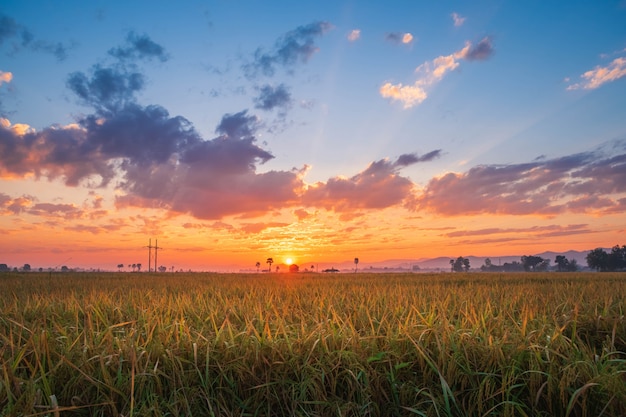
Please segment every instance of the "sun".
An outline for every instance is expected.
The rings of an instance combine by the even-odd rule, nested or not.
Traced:
[[[293,262],[292,258],[286,258],[285,262],[288,266],[289,265],[293,264]]]

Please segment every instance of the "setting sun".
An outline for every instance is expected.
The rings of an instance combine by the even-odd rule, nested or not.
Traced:
[[[285,262],[288,266],[289,265],[293,264],[293,262],[292,258],[286,258]]]

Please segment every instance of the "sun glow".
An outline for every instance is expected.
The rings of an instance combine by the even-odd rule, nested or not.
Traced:
[[[289,265],[293,264],[293,262],[292,258],[286,258],[285,262],[288,266]]]

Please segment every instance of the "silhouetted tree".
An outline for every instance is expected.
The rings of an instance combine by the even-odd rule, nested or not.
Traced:
[[[24,265],[22,269],[22,270],[26,272],[30,272],[31,271],[31,267],[30,264],[24,264]]]
[[[557,264],[557,269],[559,272],[566,271],[569,263],[566,257],[562,255],[557,255],[554,262]]]
[[[521,257],[521,262],[524,268],[524,270],[529,271],[535,272],[538,268],[537,268],[540,264],[544,262],[544,258],[537,256],[527,256],[525,255]]]
[[[465,272],[469,271],[470,267],[470,260],[466,258],[460,256],[455,260],[451,259],[450,262],[451,266],[451,270],[454,272],[461,272],[465,271]]]
[[[118,264],[117,267],[118,267],[118,271],[121,272],[121,269],[124,268],[124,264]]]
[[[299,272],[299,268],[298,265],[294,264],[291,264],[289,267],[289,272],[291,273],[295,273]]]
[[[359,258],[357,257],[354,258],[355,269],[355,273],[356,273],[358,268]]]
[[[626,245],[620,247],[619,245],[615,245],[612,249],[608,256],[608,270],[613,271],[621,270],[626,268]]]
[[[597,271],[608,271],[608,254],[601,248],[596,248],[588,253],[586,257],[587,265],[588,263],[589,268],[594,269]]]
[[[256,265],[257,271],[258,274],[261,265],[262,264],[258,261],[257,260],[255,267]]]
[[[166,270],[168,269],[164,266],[159,266],[158,271],[163,273],[164,272],[168,271]]]
[[[138,272],[142,271],[141,270],[141,268],[142,264],[140,263],[138,263],[137,266]]]
[[[268,265],[268,272],[271,272],[271,267],[274,261],[273,262],[273,258],[269,257],[271,258],[267,258],[266,262]]]

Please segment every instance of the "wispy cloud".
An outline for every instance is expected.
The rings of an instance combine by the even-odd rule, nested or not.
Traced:
[[[315,43],[316,39],[331,30],[333,26],[328,22],[316,22],[305,26],[301,26],[287,33],[278,39],[271,50],[265,51],[260,48],[256,50],[252,62],[244,64],[242,68],[247,77],[253,78],[260,74],[270,77],[275,74],[277,67],[289,69],[294,67],[297,63],[306,63],[319,49]]]
[[[580,77],[583,81],[568,86],[566,90],[572,90],[585,89],[589,90],[598,88],[604,84],[615,81],[625,76],[626,76],[626,57],[617,57],[605,67],[597,66],[593,69],[585,72]]]
[[[464,48],[449,55],[444,56],[440,56],[431,61],[424,63],[417,67],[415,71],[419,78],[411,85],[395,84],[388,82],[382,85],[379,90],[382,97],[391,99],[403,103],[403,107],[407,109],[420,104],[428,97],[428,90],[442,80],[447,73],[457,68],[460,64],[460,60],[466,60],[471,61],[488,59],[493,53],[493,46],[490,38],[486,37],[476,44],[467,42]]]
[[[407,32],[392,32],[386,34],[385,37],[386,40],[397,44],[410,44],[414,41],[414,37],[411,33]]]
[[[138,35],[132,31],[128,33],[126,40],[126,45],[113,48],[108,51],[110,55],[121,60],[147,59],[149,60],[153,58],[157,59],[162,62],[168,61],[169,56],[163,47],[155,42],[146,34]]]
[[[347,39],[352,42],[356,41],[359,39],[360,39],[361,34],[361,30],[359,29],[354,29],[348,34]]]
[[[9,44],[9,54],[19,53],[21,49],[26,49],[31,51],[49,53],[55,56],[58,61],[64,61],[67,57],[68,46],[58,42],[57,43],[44,41],[35,37],[30,30],[17,22],[13,18],[0,12],[0,47],[5,44]]]
[[[286,85],[282,83],[276,86],[265,85],[256,89],[259,93],[257,97],[254,98],[255,108],[268,111],[272,110],[276,108],[281,108],[285,109],[291,106],[292,100],[289,89]]]
[[[455,12],[454,11],[451,15],[452,19],[453,19],[454,25],[455,27],[459,27],[463,25],[466,19],[466,17],[464,17]]]

